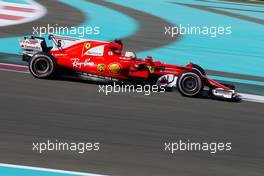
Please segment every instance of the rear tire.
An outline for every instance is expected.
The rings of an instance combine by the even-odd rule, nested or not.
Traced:
[[[204,86],[204,81],[202,77],[199,72],[195,70],[190,70],[192,71],[186,71],[179,76],[177,82],[177,88],[180,93],[184,96],[189,97],[196,97],[200,95],[203,90]]]
[[[56,63],[54,59],[50,54],[46,53],[37,53],[33,55],[29,62],[29,69],[31,74],[35,77],[41,79],[49,79],[54,77],[57,67]]]

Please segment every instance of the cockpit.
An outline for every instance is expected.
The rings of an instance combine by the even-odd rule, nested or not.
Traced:
[[[127,51],[125,53],[125,57],[130,57],[130,58],[135,60],[136,59],[137,59],[136,53],[135,52]]]

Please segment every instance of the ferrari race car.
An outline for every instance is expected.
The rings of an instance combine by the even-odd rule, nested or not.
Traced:
[[[123,45],[121,40],[116,40],[112,42],[99,41],[95,40],[86,40],[77,38],[73,38],[61,36],[49,35],[49,40],[53,42],[53,47],[48,47],[46,43],[45,38],[32,36],[30,37],[24,37],[24,39],[19,41],[20,46],[22,49],[22,60],[27,61],[29,66],[29,70],[34,77],[43,79],[52,78],[63,73],[72,74],[81,77],[86,77],[96,81],[108,81],[135,82],[145,84],[154,84],[168,88],[177,88],[180,93],[184,96],[193,97],[201,95],[202,91],[205,89],[209,90],[211,96],[232,99],[237,97],[237,94],[233,88],[219,83],[207,77],[204,69],[197,65],[190,63],[186,66],[182,66],[166,64],[159,61],[155,61],[149,56],[145,59],[137,58],[136,53],[128,51],[124,53],[122,51]]]

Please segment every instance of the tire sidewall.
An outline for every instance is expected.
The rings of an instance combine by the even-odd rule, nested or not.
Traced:
[[[29,62],[29,70],[32,75],[37,78],[43,79],[48,78],[50,78],[55,75],[54,74],[56,69],[56,64],[53,58],[50,54],[44,53],[38,53],[34,54]],[[49,66],[50,67],[48,72],[41,74],[36,73],[34,68],[33,68],[36,61],[37,61],[41,58],[41,59],[45,59],[48,62]]]
[[[202,77],[198,71],[194,70],[190,71],[187,71],[181,74],[178,79],[177,82],[177,86],[178,90],[183,96],[194,97],[200,95],[200,94],[204,87],[204,82]],[[189,76],[195,78],[198,85],[197,86],[197,87],[193,93],[191,93],[187,91],[186,90],[183,86],[183,82],[182,82],[184,79],[185,78]]]
[[[193,68],[191,69],[198,71],[201,75],[206,76],[206,73],[204,69],[200,66],[196,64],[193,64]]]

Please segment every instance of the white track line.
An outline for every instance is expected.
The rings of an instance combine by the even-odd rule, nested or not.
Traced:
[[[24,68],[28,68],[28,66],[20,65],[14,64],[4,63],[0,63],[0,65],[4,65],[11,66]]]
[[[238,94],[242,96],[242,100],[251,102],[264,103],[264,96],[256,95],[248,94],[244,93],[240,93]]]
[[[48,172],[64,174],[68,174],[80,176],[105,176],[103,175],[95,174],[85,173],[83,172],[69,171],[54,169],[45,168],[37,167],[28,166],[18,165],[10,164],[0,163],[0,168],[3,167],[19,169],[24,169],[38,171]]]
[[[29,74],[31,72],[27,71],[20,71],[16,70],[4,69],[0,68],[0,71],[5,71],[19,73],[24,73]]]

